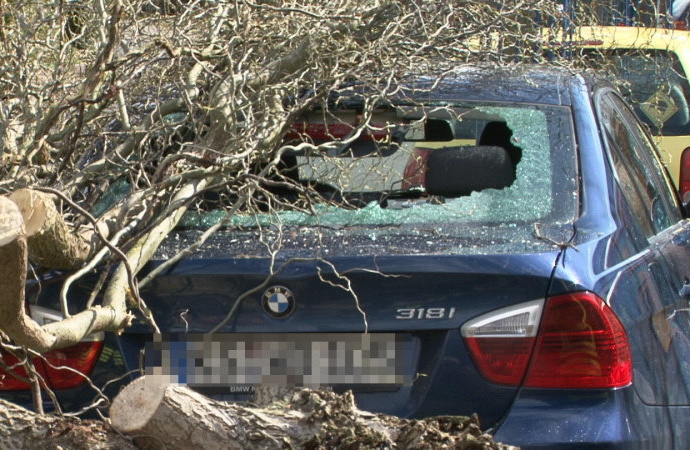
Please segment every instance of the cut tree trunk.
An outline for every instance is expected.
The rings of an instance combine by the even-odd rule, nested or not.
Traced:
[[[482,433],[476,417],[438,417],[422,420],[411,420],[360,411],[355,405],[353,395],[349,392],[343,395],[309,389],[295,390],[289,398],[278,399],[262,409],[251,404],[217,402],[201,395],[184,386],[161,383],[142,377],[125,387],[113,401],[110,411],[111,424],[118,430],[133,437],[137,447],[151,449],[180,449],[193,448],[216,449],[268,449],[301,448],[307,449],[354,448],[432,449],[447,448],[507,449],[511,447],[494,442],[489,435]]]
[[[55,205],[55,196],[34,190],[21,189],[11,193],[10,198],[19,208],[22,214],[32,261],[46,268],[71,270],[81,267],[91,252],[91,244],[70,228]]]

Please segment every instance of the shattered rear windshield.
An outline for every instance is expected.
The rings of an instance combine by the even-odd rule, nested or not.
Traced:
[[[365,235],[371,240],[386,236],[413,236],[420,232],[432,235],[492,242],[508,251],[518,243],[528,251],[535,242],[535,226],[555,226],[572,223],[577,213],[576,157],[569,109],[565,107],[528,105],[445,104],[436,106],[398,106],[377,111],[363,124],[362,112],[356,110],[316,111],[302,118],[287,136],[281,162],[264,189],[274,198],[267,212],[229,216],[222,210],[186,216],[181,226],[199,229],[224,220],[226,233],[239,233],[254,229],[297,229],[303,237],[318,228],[336,230],[338,234]]]

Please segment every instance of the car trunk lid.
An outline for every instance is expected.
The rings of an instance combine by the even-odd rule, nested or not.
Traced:
[[[377,257],[372,256],[290,260],[281,264],[269,278],[271,260],[259,258],[184,261],[155,279],[141,291],[164,333],[148,346],[149,361],[168,361],[171,366],[159,369],[158,373],[200,374],[193,383],[202,391],[224,399],[246,399],[259,378],[246,376],[262,372],[263,381],[302,385],[317,385],[339,391],[352,388],[361,408],[377,412],[416,417],[443,414],[480,414],[484,426],[490,426],[506,412],[518,388],[487,382],[478,370],[461,335],[461,326],[474,317],[508,306],[542,299],[547,291],[555,254],[545,253],[539,257],[514,255],[472,256],[422,255]],[[321,381],[313,372],[323,375]]]

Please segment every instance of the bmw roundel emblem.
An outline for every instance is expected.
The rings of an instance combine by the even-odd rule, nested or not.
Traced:
[[[262,301],[263,309],[270,315],[277,318],[285,318],[293,312],[295,305],[294,297],[291,291],[285,287],[281,286],[272,286],[263,292]]]

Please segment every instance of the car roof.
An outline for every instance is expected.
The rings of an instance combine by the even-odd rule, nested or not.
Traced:
[[[438,102],[457,100],[529,103],[555,105],[571,105],[571,88],[573,84],[592,86],[601,83],[609,84],[596,77],[591,72],[577,71],[562,67],[548,65],[524,64],[501,65],[495,64],[474,64],[459,66],[438,76],[426,76],[409,78],[404,84],[403,92],[411,98],[419,101]]]

